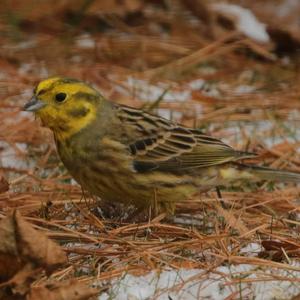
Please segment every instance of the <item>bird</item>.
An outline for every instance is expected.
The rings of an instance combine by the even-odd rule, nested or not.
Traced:
[[[90,85],[77,79],[56,76],[42,80],[33,91],[33,98],[23,107],[25,111],[34,112],[37,117],[41,119],[43,125],[51,129],[54,135],[57,151],[63,164],[82,189],[108,203],[121,203],[127,206],[133,205],[139,212],[145,210],[152,211],[155,216],[162,212],[173,216],[176,203],[190,198],[194,195],[218,186],[228,186],[245,182],[255,182],[266,180],[300,183],[300,173],[278,170],[255,165],[246,165],[241,160],[256,156],[256,154],[237,150],[218,139],[204,133],[198,129],[186,127],[151,113],[135,108],[115,103],[107,99],[96,89]]]

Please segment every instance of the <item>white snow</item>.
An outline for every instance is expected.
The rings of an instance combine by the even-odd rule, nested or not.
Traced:
[[[236,29],[243,33],[248,37],[259,42],[265,43],[270,41],[270,38],[266,30],[266,25],[260,22],[250,10],[234,4],[220,3],[214,3],[211,7],[216,11],[220,13],[234,17]]]
[[[247,85],[243,84],[245,85],[240,85],[235,88],[233,92],[236,95],[242,95],[252,93],[256,90],[256,87],[255,86]]]
[[[183,102],[189,100],[191,96],[191,90],[176,90],[176,84],[159,83],[155,85],[149,83],[148,81],[134,78],[129,76],[127,83],[130,88],[133,92],[135,96],[139,99],[143,101],[155,101],[163,96],[163,100],[166,102],[174,102],[172,101]]]
[[[253,257],[257,256],[258,253],[263,250],[261,244],[253,242],[248,244],[244,247],[240,249],[240,254],[242,254],[249,257],[249,256]]]
[[[228,127],[226,128],[228,135],[221,140],[231,145],[236,145],[238,148],[238,143],[244,139],[245,135],[249,137],[255,136],[256,140],[258,140],[267,148],[271,148],[278,144],[285,142],[295,143],[295,142],[300,140],[300,128],[297,124],[297,118],[296,116],[300,114],[295,110],[291,114],[288,121],[285,121],[281,123],[282,128],[284,128],[284,134],[276,134],[278,135],[270,134],[267,136],[266,132],[271,132],[276,130],[276,125],[273,121],[269,120],[259,120],[246,123],[242,123],[236,122],[227,123]],[[213,124],[208,128],[213,132],[214,126]],[[295,149],[300,151],[300,145]]]
[[[172,269],[167,269],[160,272],[153,271],[143,276],[134,276],[126,273],[122,278],[113,280],[111,289],[99,296],[98,300],[106,300],[110,299],[119,300],[135,299],[142,300],[152,299],[163,300],[185,300],[202,299],[213,300],[224,299],[235,293],[245,299],[268,300],[275,299],[288,299],[300,293],[300,284],[287,280],[276,280],[276,276],[287,277],[291,279],[295,278],[299,278],[300,272],[258,267],[252,265],[242,264],[240,265],[235,265],[218,267],[214,272],[208,273],[204,270],[198,269],[182,269],[178,270]],[[246,283],[238,282],[233,285],[228,284],[231,280],[238,279],[257,279],[265,277],[274,279],[275,280],[255,281]],[[299,267],[299,263],[293,262],[293,265]]]
[[[196,79],[194,80],[189,82],[188,85],[189,86],[191,90],[199,90],[203,89],[204,86],[206,82],[204,79]]]
[[[299,6],[299,0],[286,0],[279,4],[276,10],[277,15],[281,17],[285,17],[290,15],[291,13],[292,15],[295,10],[297,11]]]
[[[24,76],[29,74],[31,75],[33,74],[41,78],[45,78],[49,77],[49,72],[43,62],[39,63],[40,64],[32,63],[27,63],[27,62],[21,64],[18,70],[19,74],[23,75]]]
[[[0,167],[5,168],[12,168],[20,170],[27,170],[32,167],[34,166],[33,162],[30,163],[29,161],[24,159],[26,155],[27,151],[27,144],[23,143],[16,143],[15,146],[19,149],[20,153],[24,153],[24,157],[20,156],[16,150],[15,148],[14,148],[6,142],[2,141],[0,141],[1,152],[0,159]]]
[[[212,92],[209,85],[206,85],[206,81],[200,78],[183,84],[179,85],[173,82],[172,83],[160,82],[156,84],[152,84],[146,80],[137,79],[133,77],[128,77],[125,83],[129,89],[127,89],[121,86],[116,86],[115,90],[120,93],[127,96],[132,96],[142,101],[147,102],[154,102],[161,98],[163,102],[184,103],[192,99],[192,92],[201,90],[202,93],[209,96]],[[167,119],[171,119],[173,121],[179,121],[182,117],[182,112],[174,109],[172,110],[164,108],[158,108],[155,113]],[[190,111],[193,115],[202,113],[202,105],[197,102],[189,102],[188,107]]]
[[[76,46],[82,49],[91,49],[95,48],[95,42],[89,34],[83,34],[77,38],[76,42]]]

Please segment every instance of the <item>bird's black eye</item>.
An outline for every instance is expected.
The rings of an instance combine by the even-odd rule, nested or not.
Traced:
[[[67,97],[66,93],[59,93],[55,95],[55,100],[58,102],[63,102],[66,98]]]

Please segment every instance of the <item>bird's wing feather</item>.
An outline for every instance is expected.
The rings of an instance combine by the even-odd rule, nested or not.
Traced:
[[[204,134],[199,130],[191,129],[178,125],[160,117],[152,115],[142,111],[124,106],[118,106],[118,115],[122,122],[126,123],[126,128],[130,128],[130,132],[125,136],[131,136],[132,140],[124,142],[129,143],[129,150],[134,159],[134,166],[137,171],[148,171],[152,170],[171,171],[177,171],[211,166],[252,156],[248,153],[236,151],[232,148],[219,140]]]

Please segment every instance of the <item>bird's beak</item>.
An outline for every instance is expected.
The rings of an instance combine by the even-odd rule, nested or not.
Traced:
[[[46,103],[41,101],[35,96],[33,96],[30,101],[25,104],[23,108],[24,111],[35,112],[36,112],[42,108],[46,106]]]

